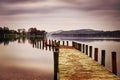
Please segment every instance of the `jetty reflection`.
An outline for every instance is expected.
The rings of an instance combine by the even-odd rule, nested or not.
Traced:
[[[57,80],[58,78],[58,60],[59,46],[59,41],[58,43],[55,39],[55,41],[51,40],[47,40],[46,38],[37,38],[33,37],[29,38],[24,37],[20,38],[5,38],[1,39],[0,37],[0,44],[4,44],[4,46],[6,46],[10,44],[12,42],[17,42],[19,44],[25,44],[28,40],[29,45],[30,43],[32,47],[35,48],[43,50],[51,51],[53,53],[53,57],[54,63],[53,62],[54,66],[54,80]]]

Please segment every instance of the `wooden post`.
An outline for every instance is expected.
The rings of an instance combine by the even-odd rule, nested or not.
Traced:
[[[52,41],[52,47],[53,45],[53,39]]]
[[[63,40],[63,47],[65,45]]]
[[[58,80],[58,74],[59,70],[58,67],[59,63],[58,65],[59,59],[59,46],[60,46],[59,42],[57,42],[55,47],[54,56],[54,80]]]
[[[39,48],[39,42],[37,40],[37,48]]]
[[[74,48],[76,48],[76,42],[74,42]]]
[[[88,45],[86,45],[86,55],[88,55]]]
[[[54,41],[56,45],[56,40],[54,40]]]
[[[112,52],[112,71],[116,76],[117,74],[117,69],[116,56],[116,52]]]
[[[78,49],[78,43],[76,43],[76,49]]]
[[[89,46],[89,56],[92,57],[92,46]]]
[[[40,50],[41,48],[41,39],[40,41]]]
[[[75,49],[75,42],[73,42],[73,46]]]
[[[67,40],[67,46],[69,46],[69,42]]]
[[[84,48],[85,44],[83,44],[83,54],[85,52],[84,50],[85,46]]]
[[[42,40],[42,49],[44,49],[44,40]]]
[[[48,47],[47,45],[45,46],[46,48],[47,51],[47,47]]]
[[[74,42],[72,42],[72,47],[74,47]]]
[[[46,40],[45,43],[46,47],[48,44],[48,40]]]
[[[78,43],[78,50],[82,51],[81,50],[81,45],[82,44]]]
[[[34,41],[33,43],[33,49],[34,47]]]
[[[51,51],[51,47],[53,46],[49,46],[49,51]]]
[[[101,53],[101,65],[105,66],[105,50],[102,50]]]
[[[58,41],[59,45],[60,47],[60,41]]]
[[[98,48],[95,48],[94,56],[94,60],[97,61],[98,61]]]
[[[51,40],[49,40],[49,47],[51,44]]]
[[[36,47],[36,41],[35,43],[35,49]]]
[[[59,54],[56,50],[54,53],[54,80],[58,80],[58,54]]]

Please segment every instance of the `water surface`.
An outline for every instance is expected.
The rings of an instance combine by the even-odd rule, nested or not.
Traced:
[[[39,42],[37,42],[38,46],[33,48],[33,41],[35,42],[35,40],[32,41],[32,40],[22,40],[16,39],[18,40],[7,41],[3,40],[5,41],[1,42],[0,47],[0,79],[3,78],[15,78],[17,80],[19,74],[19,77],[21,74],[21,78],[27,79],[29,79],[25,77],[28,76],[32,77],[32,75],[34,79],[31,78],[31,80],[37,79],[37,80],[41,79],[40,78],[44,80],[44,79],[47,80],[53,80],[54,74],[53,53],[54,52],[44,49],[40,49],[39,46],[40,46]],[[21,73],[23,73],[23,72],[27,73],[25,75],[27,76],[22,76]],[[18,74],[17,76],[13,75],[14,71],[13,73],[14,70],[16,74]],[[14,77],[9,76],[7,75],[11,75]],[[4,76],[5,75],[7,76]]]

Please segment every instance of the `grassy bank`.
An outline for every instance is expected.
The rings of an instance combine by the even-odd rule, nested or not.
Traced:
[[[4,37],[7,38],[16,38],[17,36],[17,34],[5,34]]]

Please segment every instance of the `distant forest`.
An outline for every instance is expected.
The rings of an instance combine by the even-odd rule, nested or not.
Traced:
[[[0,38],[4,38],[13,37],[21,37],[19,36],[25,37],[29,37],[27,36],[32,37],[43,37],[48,33],[44,30],[39,30],[36,28],[29,28],[27,32],[25,29],[22,29],[12,30],[7,27],[0,27]]]

